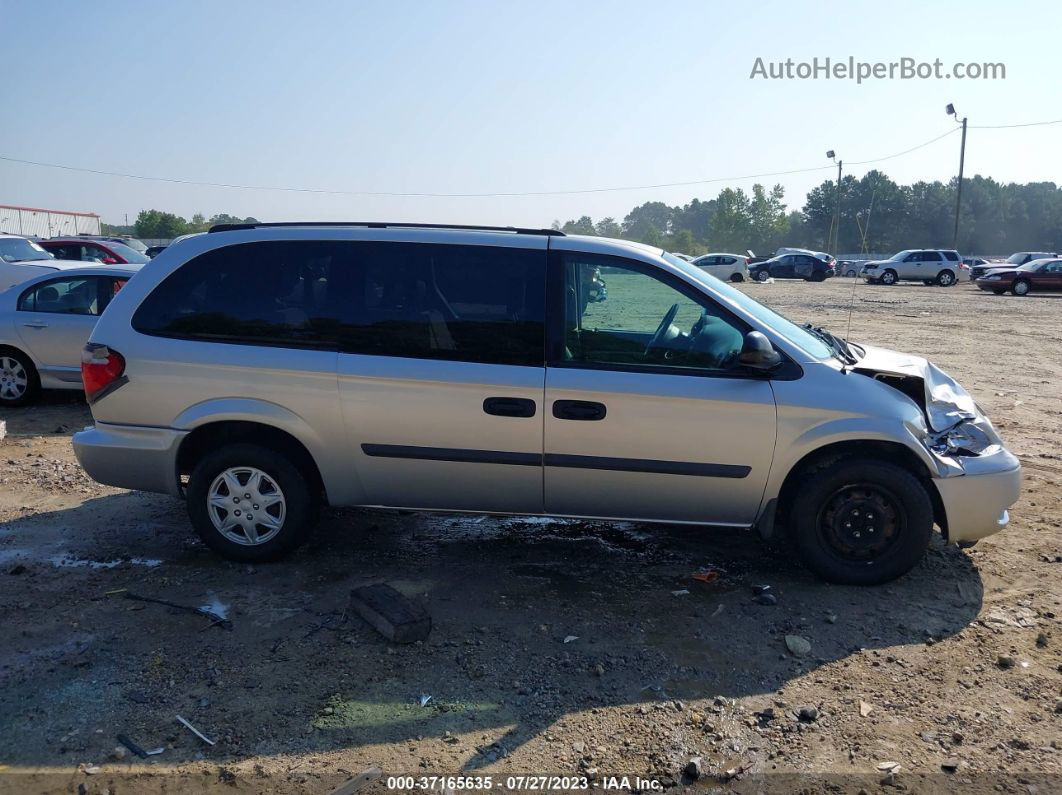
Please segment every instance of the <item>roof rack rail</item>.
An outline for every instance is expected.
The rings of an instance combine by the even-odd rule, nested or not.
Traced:
[[[537,229],[507,226],[468,225],[400,222],[384,222],[352,221],[348,222],[330,221],[318,222],[269,222],[220,224],[212,226],[208,232],[234,231],[261,228],[288,227],[331,227],[354,226],[369,228],[398,228],[485,231],[506,232],[520,234],[554,236],[566,236],[562,231],[551,229]]]

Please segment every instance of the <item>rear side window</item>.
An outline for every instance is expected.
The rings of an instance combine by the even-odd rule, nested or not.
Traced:
[[[207,252],[176,270],[147,297],[133,316],[133,328],[147,334],[233,343],[335,349],[348,353],[492,363],[542,365],[544,353],[544,299],[545,255],[543,251],[475,246],[339,241],[288,241],[241,244]]]
[[[946,260],[951,261],[958,261],[959,259],[957,252],[953,251],[944,251],[943,253]]]
[[[70,278],[59,278],[40,283],[26,291],[19,297],[18,310],[22,311],[55,314],[67,314],[97,316],[105,309],[111,298],[127,280],[111,277],[81,276]]]

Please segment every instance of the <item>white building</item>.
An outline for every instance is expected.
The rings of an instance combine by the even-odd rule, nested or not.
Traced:
[[[0,205],[0,232],[4,233],[43,238],[82,234],[101,235],[101,219],[97,214],[16,206]]]

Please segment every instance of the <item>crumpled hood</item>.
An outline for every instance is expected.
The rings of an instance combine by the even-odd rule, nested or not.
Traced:
[[[866,356],[858,361],[853,369],[868,375],[878,374],[906,379],[917,379],[921,380],[924,397],[924,410],[930,429],[937,432],[951,428],[963,420],[977,418],[980,412],[973,398],[965,389],[946,373],[924,358],[876,347],[860,345],[866,352]],[[900,390],[910,394],[909,390]]]

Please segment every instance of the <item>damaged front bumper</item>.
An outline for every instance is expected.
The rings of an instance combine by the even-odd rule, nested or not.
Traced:
[[[923,358],[867,346],[865,355],[854,368],[856,372],[887,384],[911,399],[922,411],[920,427],[908,429],[922,446],[933,465],[930,471],[944,509],[941,523],[950,542],[972,542],[1003,529],[1009,521],[1008,510],[1020,497],[1021,469],[1019,460],[1007,450],[992,424],[966,390],[947,374]]]
[[[1004,448],[1000,447],[989,455],[961,457],[961,474],[952,472],[950,476],[932,478],[941,499],[946,519],[945,533],[948,541],[954,543],[973,542],[1004,529],[1009,520],[1008,509],[1019,499],[1021,487],[1021,466],[1017,458]]]

